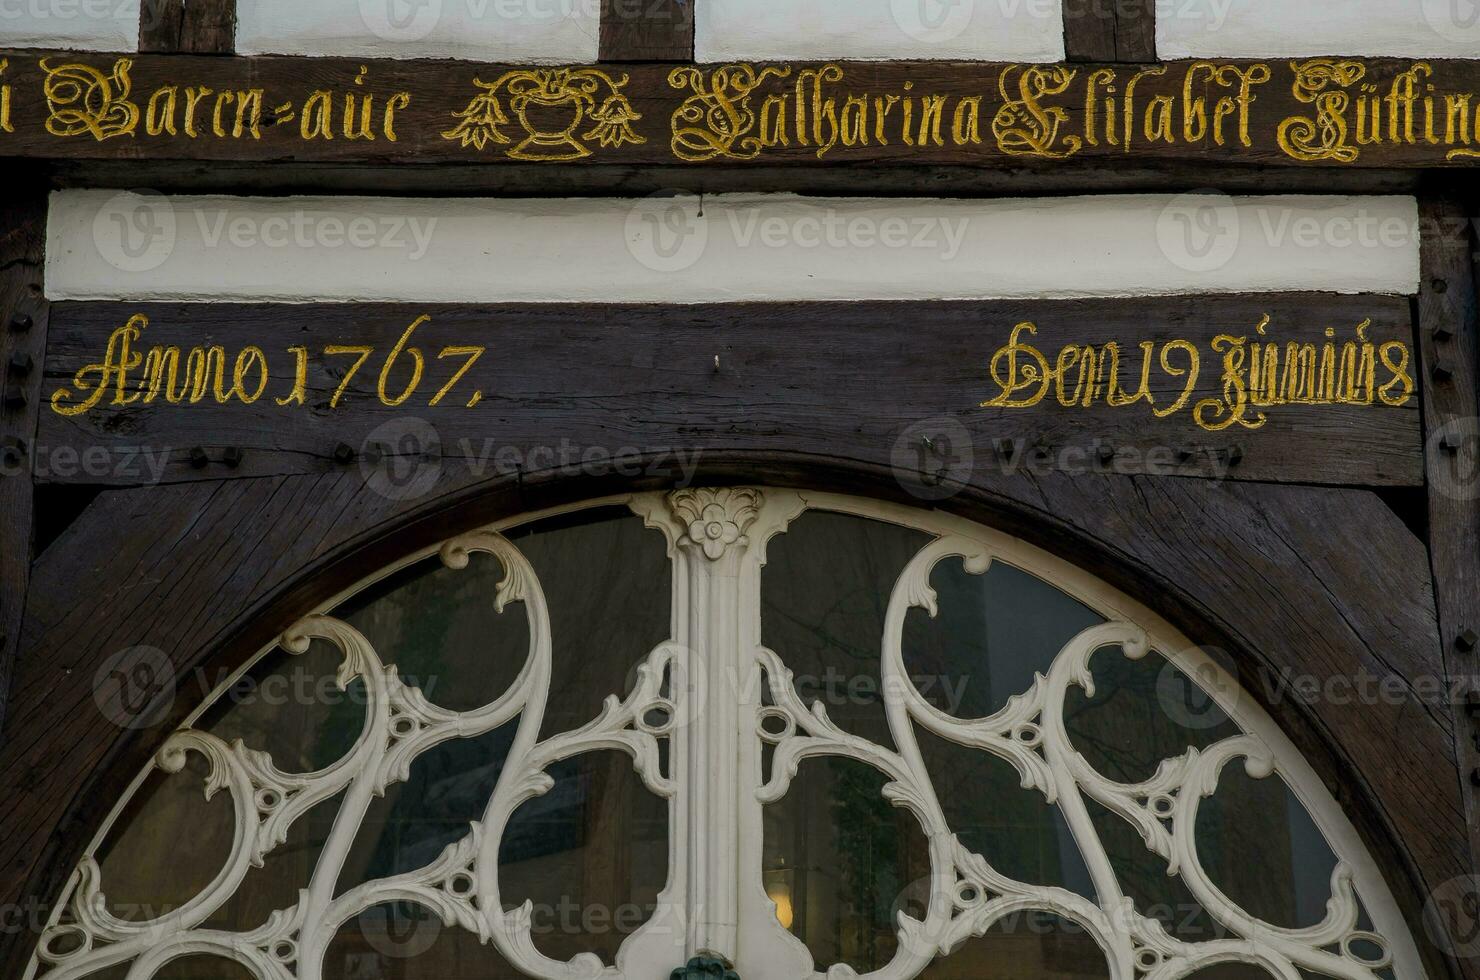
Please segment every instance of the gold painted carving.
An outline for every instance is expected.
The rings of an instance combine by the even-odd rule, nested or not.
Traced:
[[[1117,340],[1097,345],[1068,344],[1052,358],[1028,341],[1039,330],[1032,321],[1019,323],[989,361],[989,376],[999,393],[979,405],[984,408],[1027,409],[1051,397],[1062,407],[1088,409],[1100,404],[1119,409],[1143,403],[1157,419],[1171,416],[1192,405],[1193,422],[1206,431],[1220,431],[1236,424],[1247,429],[1261,429],[1269,419],[1261,409],[1282,406],[1404,406],[1414,393],[1409,346],[1399,340],[1378,344],[1368,339],[1369,320],[1357,325],[1354,339],[1338,342],[1333,328],[1325,328],[1323,344],[1266,340],[1271,318],[1266,314],[1256,326],[1253,336],[1218,335],[1209,345],[1220,370],[1217,395],[1192,402],[1203,367],[1203,354],[1190,340],[1144,341],[1125,349]],[[1171,397],[1159,405],[1154,389],[1171,388]],[[1127,387],[1124,367],[1136,380]]]
[[[1287,155],[1299,160],[1350,163],[1358,158],[1360,151],[1348,143],[1349,128],[1344,116],[1351,101],[1344,89],[1362,80],[1366,74],[1366,66],[1356,61],[1319,58],[1290,64],[1294,73],[1293,94],[1300,103],[1315,105],[1315,118],[1296,116],[1288,118],[1281,123],[1277,132],[1278,144]]]
[[[1080,136],[1068,136],[1059,144],[1059,129],[1070,117],[1063,107],[1042,105],[1041,99],[1064,93],[1075,79],[1078,71],[1061,67],[1044,68],[1013,65],[1003,69],[997,83],[1004,103],[992,121],[992,132],[1000,149],[1009,155],[1027,155],[1052,158],[1066,158],[1078,152],[1083,145]]]
[[[129,73],[133,61],[128,58],[118,58],[106,76],[101,70],[81,63],[68,63],[53,68],[42,58],[38,64],[46,75],[43,88],[49,111],[46,129],[56,136],[76,136],[90,133],[98,142],[120,135],[133,135],[139,120],[139,108],[128,100],[132,85]]]
[[[15,131],[11,122],[11,110],[12,86],[7,82],[0,84],[0,132],[10,133]],[[9,59],[0,58],[0,76],[3,76],[9,67]]]
[[[627,143],[641,144],[647,141],[633,130],[632,123],[641,118],[621,91],[628,81],[628,75],[616,79],[595,68],[559,68],[509,71],[489,84],[475,78],[474,85],[481,90],[464,109],[453,114],[460,122],[441,136],[482,151],[490,142],[506,146],[512,139],[501,128],[511,124],[510,113],[523,131],[524,139],[503,152],[509,158],[528,161],[569,161],[589,156],[593,151],[582,141],[589,141],[603,147],[619,147]]]
[[[669,85],[676,89],[688,88],[692,92],[672,114],[672,151],[681,161],[702,162],[720,157],[741,160],[755,159],[765,145],[763,137],[755,132],[758,116],[751,104],[751,92],[769,79],[789,77],[790,67],[766,67],[758,72],[750,65],[736,64],[715,68],[706,74],[701,68],[686,66],[673,69],[668,76]]]
[[[137,313],[110,334],[100,360],[77,370],[69,386],[59,387],[50,396],[51,411],[65,417],[84,415],[101,406],[115,407],[162,402],[172,405],[194,404],[209,400],[219,404],[254,404],[266,394],[276,375],[269,366],[280,362],[258,345],[248,345],[233,354],[220,345],[198,346],[183,350],[177,345],[155,345],[143,351],[138,345],[150,319]],[[399,408],[420,391],[427,393],[422,384],[433,366],[421,348],[412,344],[414,332],[432,319],[424,314],[412,321],[380,360],[375,396],[380,405]],[[453,370],[436,391],[429,394],[425,404],[434,407],[442,404],[487,350],[484,345],[448,345],[436,353],[435,373],[445,374],[444,363]],[[378,353],[374,345],[325,345],[320,351],[322,358],[352,358],[341,371],[331,373],[338,381],[327,407],[338,409],[359,371]],[[273,402],[278,406],[304,406],[307,401],[310,348],[296,345],[285,350],[292,358],[293,385]],[[463,405],[471,409],[483,399],[483,391],[475,389]]]

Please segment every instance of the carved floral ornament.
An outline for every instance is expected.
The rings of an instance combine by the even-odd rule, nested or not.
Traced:
[[[929,898],[921,915],[898,914],[899,952],[870,980],[907,980],[1005,917],[1040,909],[1076,923],[1099,945],[1114,980],[1172,980],[1220,963],[1242,963],[1284,980],[1313,976],[1368,980],[1391,968],[1401,980],[1424,975],[1393,899],[1338,805],[1266,715],[1219,686],[1212,692],[1243,733],[1162,761],[1152,778],[1128,785],[1106,778],[1074,749],[1065,721],[1065,700],[1075,687],[1093,695],[1091,656],[1109,646],[1136,660],[1156,649],[1195,678],[1215,669],[1188,644],[1152,613],[1071,567],[1004,534],[943,515],[831,495],[724,487],[622,497],[586,505],[625,504],[669,539],[674,604],[701,592],[707,599],[674,618],[674,634],[651,651],[625,691],[614,691],[597,717],[577,729],[540,737],[552,685],[551,620],[540,578],[499,524],[450,539],[437,552],[446,568],[465,569],[474,552],[492,556],[503,569],[494,606],[525,606],[529,656],[515,682],[492,702],[468,711],[444,710],[409,682],[354,628],[328,614],[316,614],[288,627],[280,642],[292,654],[321,639],[340,651],[340,687],[358,678],[367,688],[365,727],[347,754],[316,773],[286,773],[266,754],[189,727],[171,734],[154,761],[159,770],[179,774],[192,753],[208,763],[205,794],[227,793],[234,813],[235,841],[225,865],[197,896],[151,921],[124,920],[110,913],[96,857],[106,827],[73,874],[27,977],[69,980],[124,966],[128,980],[146,980],[185,955],[233,959],[260,980],[317,980],[327,946],[344,922],[391,899],[421,905],[450,928],[469,930],[529,977],[552,980],[727,976],[730,963],[745,980],[845,980],[858,975],[846,965],[815,963],[806,946],[780,925],[755,868],[743,865],[736,842],[762,833],[762,807],[786,796],[803,760],[834,758],[863,762],[888,778],[883,796],[918,822],[930,846]],[[552,789],[551,765],[599,749],[623,752],[648,790],[669,801],[669,879],[652,919],[627,938],[615,964],[587,952],[561,962],[543,956],[533,940],[530,903],[504,912],[498,870],[500,841],[515,809]],[[821,703],[804,704],[782,651],[759,645],[759,587],[768,543],[810,508],[911,526],[932,536],[900,573],[887,602],[880,662],[892,748],[839,728]],[[954,557],[977,576],[999,561],[1051,582],[1107,618],[1068,641],[1046,670],[990,717],[964,720],[942,712],[916,690],[904,669],[903,624],[910,610],[938,611],[931,570]],[[1197,831],[1199,807],[1234,764],[1256,779],[1282,778],[1306,806],[1337,857],[1324,920],[1301,929],[1274,925],[1251,915],[1221,890],[1201,864]],[[1058,887],[1016,881],[955,836],[919,751],[918,729],[1012,764],[1023,786],[1061,810],[1093,880],[1095,899]],[[447,740],[475,738],[507,724],[516,728],[501,777],[467,834],[422,867],[338,891],[338,878],[373,798],[408,777],[415,759]],[[312,808],[342,793],[341,807],[307,887],[252,932],[223,932],[204,925]],[[1121,817],[1228,935],[1193,943],[1173,936],[1131,901],[1088,814],[1089,801]],[[694,806],[723,784],[736,791],[734,808]],[[728,670],[743,681],[737,687],[703,682]],[[759,764],[762,745],[773,751],[769,774]]]

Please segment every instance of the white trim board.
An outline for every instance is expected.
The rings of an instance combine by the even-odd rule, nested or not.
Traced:
[[[633,302],[697,303],[721,301],[1035,298],[1283,291],[1416,293],[1419,279],[1418,210],[1412,197],[1250,197],[1139,195],[984,201],[817,198],[777,195],[624,199],[486,199],[165,197],[104,190],[55,191],[48,226],[46,282],[50,298],[202,301]]]
[[[1042,62],[1062,61],[1065,56],[1061,0],[1020,0],[985,3],[957,0],[695,0],[695,45],[697,61],[805,59],[949,59]]]
[[[436,0],[408,3],[397,0],[240,0],[237,12],[236,50],[241,54],[282,54],[392,58],[454,58],[486,63],[592,63],[598,60],[600,0],[539,0],[531,2]]]
[[[0,48],[135,52],[139,46],[141,7],[139,0],[77,0],[49,3],[32,0],[13,0],[0,5]]]
[[[1480,4],[1472,0],[1176,0],[1158,3],[1156,28],[1158,57],[1165,59],[1197,57],[1271,58],[1325,55],[1474,58],[1480,50]]]

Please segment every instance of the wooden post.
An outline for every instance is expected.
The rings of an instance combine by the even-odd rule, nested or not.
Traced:
[[[1063,10],[1065,34],[1065,57],[1068,62],[1156,62],[1156,0],[1066,0]]]
[[[700,0],[602,0],[600,28],[599,57],[602,62],[665,61],[692,62],[694,55],[694,4]]]
[[[0,733],[4,729],[28,586],[31,561],[34,495],[33,468],[48,315],[42,279],[47,199],[43,188],[21,189],[0,204]]]
[[[233,54],[236,20],[236,0],[142,0],[140,16],[140,52],[156,53]]]
[[[1456,760],[1461,781],[1473,873],[1480,874],[1480,726],[1469,706],[1470,698],[1480,698],[1480,656],[1475,635],[1480,629],[1480,432],[1477,359],[1478,350],[1475,242],[1466,208],[1455,198],[1421,200],[1422,260],[1417,322],[1428,483],[1430,553],[1448,690],[1455,694]],[[1474,928],[1474,915],[1451,897],[1436,893],[1435,904],[1446,928]]]

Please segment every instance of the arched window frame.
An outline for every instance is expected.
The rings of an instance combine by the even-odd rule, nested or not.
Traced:
[[[1027,759],[1042,743],[1010,747],[1026,785],[1064,789],[1098,779],[1103,802],[1155,838],[1157,816],[1149,808],[1153,789],[1188,785],[1215,788],[1218,770],[1234,758],[1242,758],[1256,777],[1278,770],[1345,865],[1336,876],[1337,895],[1326,923],[1308,930],[1257,929],[1260,942],[1287,953],[1296,944],[1337,947],[1341,959],[1352,943],[1375,935],[1356,928],[1357,906],[1343,899],[1343,885],[1356,884],[1399,978],[1424,976],[1418,953],[1391,892],[1350,822],[1301,753],[1266,712],[1242,693],[1228,672],[1159,615],[1073,564],[1000,531],[949,514],[831,493],[742,488],[617,495],[508,518],[408,555],[337,595],[283,633],[283,646],[303,649],[311,636],[332,640],[347,654],[342,680],[376,660],[374,650],[326,614],[345,600],[414,563],[438,556],[454,568],[474,550],[496,555],[507,573],[498,601],[531,603],[531,651],[548,645],[548,618],[538,612],[544,601],[530,567],[502,532],[531,522],[603,506],[626,505],[667,536],[675,562],[673,640],[654,651],[635,689],[616,708],[579,731],[536,742],[537,719],[525,744],[529,777],[566,753],[613,747],[631,753],[650,789],[677,800],[673,823],[695,826],[694,839],[671,833],[673,881],[687,875],[691,890],[715,885],[691,873],[700,840],[725,840],[727,827],[683,811],[679,786],[655,772],[654,738],[665,734],[642,729],[643,711],[663,699],[658,686],[662,670],[679,664],[686,650],[728,648],[738,665],[752,650],[770,688],[810,746],[794,750],[793,763],[808,754],[842,754],[864,761],[892,776],[908,775],[909,760],[849,736],[787,695],[784,664],[760,645],[758,590],[766,543],[806,509],[828,511],[898,524],[937,536],[907,567],[892,596],[883,658],[898,660],[898,621],[910,607],[932,608],[929,569],[946,557],[961,557],[971,572],[984,572],[989,561],[1002,561],[1048,582],[1102,614],[1110,622],[1082,634],[1061,656],[1071,663],[1061,674],[1058,661],[1042,687],[1051,694],[1088,680],[1087,656],[1106,645],[1121,644],[1135,657],[1155,648],[1190,676],[1206,680],[1205,689],[1248,735],[1189,760],[1170,781],[1160,773],[1149,784],[1119,788],[1063,759],[1038,767]],[[1280,960],[1250,950],[1247,943],[1205,944],[1205,954],[1194,960],[1179,955],[1179,941],[1135,925],[1118,934],[1116,913],[1064,894],[1048,899],[1044,888],[1028,886],[1014,900],[987,874],[975,883],[1021,907],[1049,908],[1088,927],[1098,937],[1132,939],[1126,948],[1107,950],[1112,976],[1180,976],[1219,962],[1258,963],[1281,977],[1298,977]],[[906,930],[901,956],[887,968],[867,976],[880,980],[903,980],[973,933],[964,921],[971,909],[952,898],[954,885],[983,870],[962,851],[953,852],[934,834],[931,863],[950,870],[931,896],[932,918]],[[453,896],[437,911],[497,943],[513,963],[537,976],[581,977],[643,975],[660,967],[644,950],[618,960],[615,973],[592,957],[578,957],[565,965],[543,959],[519,930],[515,912],[493,918],[514,919],[512,930],[469,918],[467,896]],[[706,930],[693,922],[663,923],[660,917],[644,931],[685,935],[684,945],[652,943],[653,956],[680,950],[745,954],[733,932]],[[993,729],[1010,743],[1046,703],[1014,698],[1001,713],[968,724]],[[430,741],[421,729],[405,736],[376,763],[379,776],[366,784],[368,793],[409,766],[415,748]],[[758,865],[748,896],[738,874],[709,896],[733,890],[740,906],[750,903],[750,925],[776,922],[760,883]],[[220,748],[186,731],[172,736],[157,758],[167,769],[193,748],[221,764]],[[266,976],[292,962],[282,936],[264,933],[249,959]],[[441,887],[470,861],[470,846],[457,845],[425,871]],[[277,643],[261,649],[218,687],[186,721],[187,728]],[[961,721],[942,715],[916,697],[908,719],[943,731]],[[527,707],[510,693],[477,712],[508,722]],[[141,772],[94,838],[87,854],[95,852],[148,772]],[[455,728],[461,723],[417,694],[403,691],[404,703]],[[1166,842],[1183,874],[1195,871],[1195,855],[1174,831]],[[780,963],[797,964],[800,945],[778,928]],[[740,851],[723,859],[738,869],[746,841],[759,830],[737,825]],[[67,889],[71,898],[91,887],[86,861]],[[786,777],[774,775],[758,802],[785,795]],[[172,956],[158,934],[149,935],[156,967]],[[726,615],[693,618],[688,611],[717,601]],[[535,654],[516,689],[540,672]],[[61,969],[40,976],[66,976],[70,956],[61,958]],[[217,952],[215,945],[195,943],[187,952]],[[404,897],[427,901],[430,893],[406,891]],[[830,980],[854,974],[835,969],[824,974]],[[504,817],[530,796],[510,800]],[[366,760],[358,757],[348,768],[363,770]],[[714,766],[700,762],[694,772],[711,772]],[[746,910],[736,909],[735,920],[746,922]],[[277,921],[264,928],[280,929],[292,923]],[[922,802],[900,799],[912,811]],[[384,891],[376,901],[402,896]],[[38,976],[34,960],[27,977]]]

